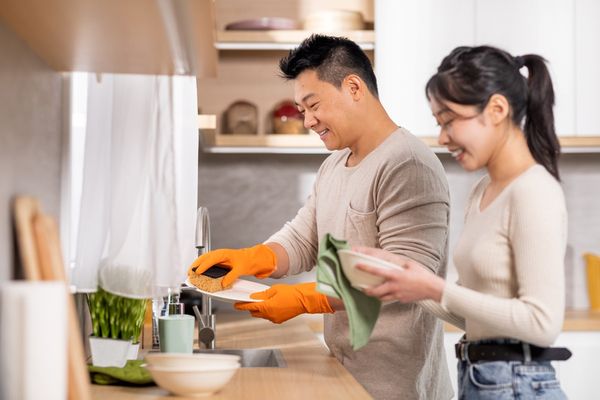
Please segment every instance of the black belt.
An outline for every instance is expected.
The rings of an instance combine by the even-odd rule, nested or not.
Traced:
[[[461,341],[455,345],[455,353],[457,358],[462,361],[468,361],[472,362],[483,361],[557,361],[566,360],[570,358],[572,354],[567,348],[555,347],[544,348],[525,343],[505,344],[484,344],[472,343]]]

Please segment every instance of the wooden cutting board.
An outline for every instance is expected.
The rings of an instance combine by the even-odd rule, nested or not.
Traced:
[[[33,218],[39,211],[39,202],[34,198],[23,196],[15,197],[13,204],[13,209],[15,228],[17,239],[17,246],[21,263],[23,269],[24,277],[28,280],[40,280],[41,276],[33,228]]]
[[[91,399],[90,381],[86,363],[80,328],[77,318],[75,305],[68,288],[66,294],[67,298],[68,336],[68,397],[72,400],[87,400]],[[38,255],[41,279],[46,280],[57,280],[67,283],[57,225],[51,217],[39,213],[33,217],[33,229]]]

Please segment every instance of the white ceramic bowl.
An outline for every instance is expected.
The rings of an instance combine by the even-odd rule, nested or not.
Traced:
[[[233,366],[217,368],[200,368],[188,369],[172,367],[158,367],[150,365],[146,366],[152,377],[158,386],[176,395],[191,397],[198,397],[207,396],[220,390],[230,381],[239,368],[239,363],[237,366]]]
[[[402,267],[387,261],[382,260],[378,258],[350,250],[338,250],[338,254],[341,264],[342,270],[354,288],[361,289],[369,288],[377,285],[383,283],[384,278],[372,274],[365,271],[357,270],[356,265],[361,264],[371,266],[376,268],[402,270]]]
[[[304,30],[308,30],[318,32],[328,32],[360,30],[365,29],[365,23],[362,13],[358,11],[348,10],[341,10],[323,10],[314,12],[307,16],[303,24]]]
[[[144,360],[149,366],[156,367],[163,367],[184,369],[205,368],[218,368],[234,366],[240,364],[240,356],[236,355],[222,354],[209,354],[205,353],[195,354],[169,353],[149,353],[145,355]]]

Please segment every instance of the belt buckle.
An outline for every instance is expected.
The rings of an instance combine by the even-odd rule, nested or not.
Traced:
[[[465,361],[470,362],[469,360],[468,353],[468,349],[469,343],[466,341],[460,340],[455,346],[455,354],[457,358],[461,361]]]

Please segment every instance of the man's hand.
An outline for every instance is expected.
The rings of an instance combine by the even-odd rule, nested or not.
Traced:
[[[252,275],[261,278],[265,278],[271,275],[276,268],[277,262],[275,253],[266,245],[260,244],[253,247],[240,249],[220,249],[206,253],[197,258],[188,269],[188,275],[193,273],[200,275],[211,267],[217,264],[222,265],[232,270],[224,276],[222,283],[223,287],[229,286],[242,275]]]
[[[252,293],[251,298],[265,300],[261,302],[242,302],[234,304],[236,309],[249,311],[253,317],[258,317],[267,319],[275,323],[281,323],[299,315],[305,313],[333,313],[334,311],[330,305],[326,296],[316,291],[316,282],[291,285],[283,284],[275,284],[269,289],[262,292]]]

